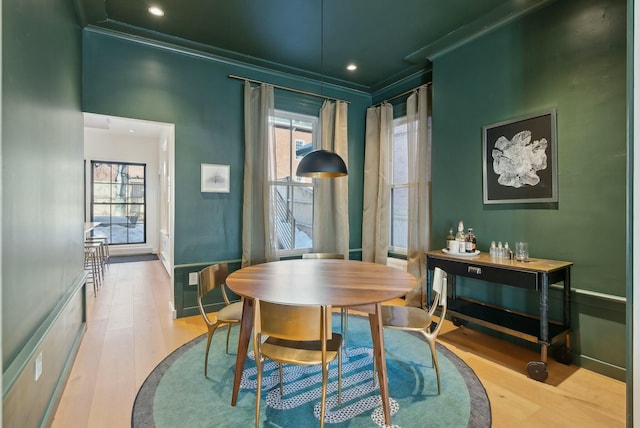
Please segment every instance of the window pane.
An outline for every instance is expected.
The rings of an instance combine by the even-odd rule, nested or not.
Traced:
[[[99,221],[94,219],[98,217],[110,216],[111,209],[111,205],[109,204],[94,204],[92,210],[93,208],[93,216],[94,220],[92,221]],[[109,222],[110,224],[110,221],[106,221]]]
[[[407,126],[405,121],[400,122],[395,121],[394,126],[394,130],[392,154],[392,184],[404,184],[408,183],[408,157],[407,134]]]
[[[291,173],[291,168],[292,146],[290,121],[278,121],[278,124],[275,128],[276,165],[276,180],[281,181],[291,181],[292,174]]]
[[[408,202],[408,188],[404,187],[400,188],[391,188],[391,234],[390,245],[393,247],[407,248],[408,232],[407,224]]]
[[[107,183],[111,182],[111,168],[110,164],[94,163],[93,174],[93,179],[94,183]]]
[[[141,243],[145,242],[144,237],[144,206],[139,204],[132,204],[128,205],[126,230],[128,243]]]
[[[111,186],[107,183],[94,183],[93,190],[93,197],[94,203],[108,203],[111,199]]]
[[[295,156],[296,160],[300,160],[303,156],[302,152],[306,142],[300,139],[296,139],[295,144]]]
[[[290,204],[292,187],[284,185],[281,186],[275,186],[276,212],[274,217],[276,232],[278,239],[278,249],[290,249],[294,248],[294,235],[295,222]]]
[[[312,247],[313,225],[313,188],[309,186],[307,187],[294,187],[293,190],[294,199],[292,204],[295,224],[295,235],[294,248],[298,248],[303,249]]]
[[[276,192],[276,232],[278,237],[279,249],[284,250],[312,248],[313,224],[313,188],[310,186],[306,187],[281,185],[282,186],[275,186]]]

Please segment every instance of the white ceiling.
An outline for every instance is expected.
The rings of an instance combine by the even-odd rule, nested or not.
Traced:
[[[134,119],[90,113],[84,113],[84,125],[86,129],[99,130],[116,135],[125,135],[143,137],[148,137],[160,139],[164,135],[171,129],[172,125],[170,124]]]

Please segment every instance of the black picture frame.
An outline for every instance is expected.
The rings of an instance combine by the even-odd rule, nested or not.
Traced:
[[[482,128],[483,142],[483,204],[551,203],[558,202],[557,181],[557,146],[556,109],[534,114],[487,125]]]

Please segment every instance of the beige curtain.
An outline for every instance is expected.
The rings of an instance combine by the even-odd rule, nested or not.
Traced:
[[[244,95],[245,141],[244,186],[242,240],[242,267],[265,262],[276,260],[276,249],[277,238],[272,214],[275,210],[275,194],[270,190],[269,182],[275,175],[275,136],[272,121],[274,114],[274,92],[272,86],[263,84],[259,87],[252,87],[249,82],[245,82]]]
[[[416,277],[421,285],[406,295],[406,305],[426,307],[426,262],[424,253],[429,249],[431,222],[431,118],[432,114],[431,85],[422,87],[407,98],[407,117],[408,131],[407,140],[409,153],[408,157],[409,163],[408,169],[409,175],[408,198],[408,232],[407,271]]]
[[[366,126],[364,172],[363,219],[362,242],[362,261],[386,264],[389,245],[390,211],[390,172],[391,150],[393,138],[393,107],[388,103],[383,103],[381,106],[368,108],[366,115]]]
[[[313,252],[335,252],[344,254],[348,259],[349,249],[348,185],[348,176],[343,177],[314,179],[316,183],[314,194],[314,213]],[[321,148],[339,154],[348,168],[347,117],[348,103],[341,101],[334,102],[326,100],[320,111],[320,134]]]

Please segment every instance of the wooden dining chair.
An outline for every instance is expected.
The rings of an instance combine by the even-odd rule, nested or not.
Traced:
[[[447,278],[444,271],[436,267],[434,273],[432,290],[434,291],[434,299],[428,310],[419,307],[382,305],[382,319],[383,327],[419,333],[427,342],[431,352],[432,362],[436,372],[438,392],[439,396],[441,389],[440,374],[436,350],[436,339],[445,318],[447,307]],[[432,322],[437,308],[440,309],[439,319],[437,323]]]
[[[315,253],[303,253],[302,256],[303,259],[344,259],[346,258],[344,254],[340,253],[317,252]],[[341,332],[344,339],[343,339],[345,346],[347,346],[348,334],[348,307],[341,307]]]
[[[280,394],[283,394],[283,385],[282,364],[307,365],[322,365],[322,373],[320,427],[324,427],[329,364],[337,358],[338,362],[338,403],[341,403],[342,362],[341,357],[342,335],[332,332],[331,323],[331,306],[300,306],[277,304],[254,299],[254,331],[253,342],[257,372],[255,427],[259,427],[260,408],[263,366],[266,358],[278,363],[280,380]]]
[[[231,303],[228,298],[225,287],[225,282],[228,275],[228,264],[226,262],[211,265],[201,270],[198,275],[198,294],[197,301],[200,312],[208,328],[208,336],[205,351],[204,373],[207,377],[208,357],[212,337],[217,328],[222,325],[227,325],[226,350],[227,354],[229,351],[229,339],[231,327],[240,323],[242,316],[242,302]],[[205,296],[217,288],[220,288],[225,306],[218,310],[215,314],[212,320],[205,310],[203,303]]]

